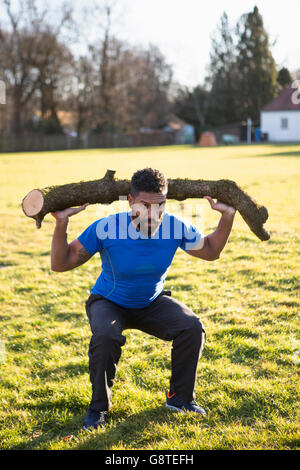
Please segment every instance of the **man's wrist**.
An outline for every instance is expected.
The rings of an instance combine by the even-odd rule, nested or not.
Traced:
[[[69,217],[64,217],[66,218],[60,218],[56,219],[56,226],[61,227],[61,226],[63,227],[68,225],[69,221]]]
[[[228,219],[233,219],[235,215],[236,211],[237,210],[230,210],[222,212],[222,216]]]

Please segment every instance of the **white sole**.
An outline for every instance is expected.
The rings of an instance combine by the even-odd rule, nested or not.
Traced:
[[[176,411],[183,412],[181,413],[186,413],[186,410],[183,410],[179,408],[169,405],[166,403],[165,402],[165,406],[169,409]]]
[[[178,411],[185,414],[185,413],[189,413],[190,412],[189,410],[185,410],[169,405],[166,403],[165,402],[165,406],[169,409],[176,411]],[[207,414],[203,409],[203,413],[198,413],[200,412],[192,411],[202,416],[207,416]]]

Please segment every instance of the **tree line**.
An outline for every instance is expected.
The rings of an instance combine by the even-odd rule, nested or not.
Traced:
[[[182,87],[175,101],[175,110],[181,117],[194,125],[196,129],[212,128],[223,125],[245,121],[250,117],[255,125],[259,125],[261,109],[270,101],[279,94],[282,89],[291,83],[293,79],[289,70],[284,67],[278,69],[271,52],[272,46],[269,36],[264,26],[263,19],[256,6],[253,11],[242,15],[235,26],[230,25],[228,15],[224,12],[213,36],[207,76],[203,84],[196,86],[192,90]]]
[[[160,51],[154,44],[145,49],[130,45],[111,34],[112,2],[105,2],[101,12],[101,25],[103,33],[94,43],[87,43],[87,53],[79,55],[74,53],[63,36],[68,31],[80,30],[73,17],[72,4],[64,3],[54,21],[50,21],[48,7],[39,10],[36,0],[24,0],[19,2],[17,10],[13,8],[13,3],[9,0],[0,0],[1,11],[6,13],[6,21],[0,25],[0,77],[6,84],[7,105],[5,109],[6,117],[1,129],[16,135],[29,132],[61,133],[62,127],[59,114],[64,113],[73,116],[75,130],[79,136],[92,128],[101,132],[123,132],[145,127],[159,128],[163,123],[170,106],[168,92],[171,84],[173,72]]]
[[[285,68],[278,70],[271,52],[270,40],[257,7],[242,16],[234,28],[230,27],[228,15],[224,12],[212,41],[208,74],[203,83],[191,89],[174,81],[172,68],[157,46],[150,44],[146,49],[132,45],[118,38],[112,31],[113,14],[116,0],[103,2],[99,18],[102,33],[91,43],[87,41],[85,54],[75,53],[81,27],[74,19],[72,3],[63,3],[55,14],[51,15],[47,5],[42,8],[37,0],[0,0],[0,78],[6,85],[6,106],[0,108],[0,132],[16,135],[27,133],[63,133],[63,116],[72,116],[72,125],[78,136],[91,131],[102,133],[121,133],[135,131],[141,128],[162,129],[167,123],[171,112],[193,125],[198,132],[203,129],[240,121],[250,117],[258,124],[260,109],[292,80],[290,72]]]

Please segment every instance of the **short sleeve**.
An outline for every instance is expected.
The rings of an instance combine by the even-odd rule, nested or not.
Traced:
[[[203,233],[194,225],[188,221],[184,219],[183,221],[182,234],[182,240],[180,246],[180,248],[184,250],[185,251],[194,249],[198,244],[201,238],[204,237]]]
[[[100,252],[102,248],[102,243],[100,239],[98,238],[97,233],[97,225],[99,221],[97,220],[86,228],[79,236],[78,239],[80,242],[88,252],[92,255],[99,251]]]

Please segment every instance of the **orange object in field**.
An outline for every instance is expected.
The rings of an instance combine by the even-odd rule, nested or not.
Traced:
[[[206,131],[201,134],[198,144],[200,145],[198,146],[215,146],[217,145],[217,141],[215,136],[214,133]]]

